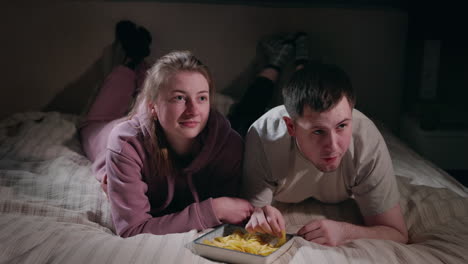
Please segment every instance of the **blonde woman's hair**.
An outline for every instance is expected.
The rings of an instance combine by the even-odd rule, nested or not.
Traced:
[[[215,93],[211,74],[207,66],[206,66],[189,51],[173,51],[161,57],[155,63],[148,71],[143,85],[143,89],[138,96],[132,109],[129,114],[129,118],[133,116],[137,113],[145,113],[143,116],[148,119],[144,121],[149,130],[149,132],[154,138],[151,143],[151,149],[153,154],[153,160],[157,174],[162,173],[173,173],[173,164],[163,130],[158,121],[154,119],[150,112],[150,105],[154,104],[161,90],[168,85],[170,78],[174,75],[180,72],[197,72],[204,76],[207,81],[209,86],[210,104]]]

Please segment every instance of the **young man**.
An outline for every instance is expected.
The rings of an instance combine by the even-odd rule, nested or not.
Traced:
[[[354,239],[365,238],[386,239],[404,243],[408,241],[407,229],[399,205],[399,194],[391,160],[384,140],[372,121],[354,107],[355,99],[349,79],[345,73],[336,66],[319,63],[309,63],[294,73],[290,81],[283,89],[284,105],[273,108],[253,123],[246,136],[246,151],[244,163],[243,191],[246,198],[256,207],[246,227],[247,231],[269,233],[279,236],[285,228],[285,223],[280,211],[271,205],[274,200],[286,203],[298,203],[310,197],[326,203],[337,203],[350,198],[355,199],[363,216],[365,227],[326,219],[312,220],[300,229],[297,234],[310,241],[325,245],[336,246]]]

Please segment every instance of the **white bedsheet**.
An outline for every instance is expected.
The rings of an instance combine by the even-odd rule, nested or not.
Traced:
[[[75,123],[77,117],[53,113],[32,112],[14,115],[0,123],[0,263],[214,263],[193,253],[190,242],[202,233],[194,230],[184,233],[161,236],[146,234],[124,239],[114,235],[108,202],[98,183],[91,174],[90,163],[82,154],[76,134]],[[400,201],[409,230],[410,244],[406,245],[382,240],[360,239],[339,247],[319,246],[295,236],[292,248],[274,263],[465,263],[468,258],[468,190],[438,168],[409,149],[389,132],[384,134],[392,156],[402,196]],[[308,200],[297,205],[277,204],[285,215],[289,232],[293,232],[313,218],[328,218],[359,223],[360,217],[355,203],[350,200],[337,205],[330,205]]]

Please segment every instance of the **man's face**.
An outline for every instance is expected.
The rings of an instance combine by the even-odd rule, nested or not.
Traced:
[[[336,106],[329,110],[324,112],[315,112],[308,106],[304,107],[303,115],[293,120],[288,117],[283,117],[286,123],[290,135],[296,138],[297,144],[302,154],[322,172],[330,172],[336,170],[348,148],[352,137],[352,109],[347,99],[343,96],[341,100]]]

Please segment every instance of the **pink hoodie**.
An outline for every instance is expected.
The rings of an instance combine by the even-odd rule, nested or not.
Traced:
[[[153,118],[147,119],[143,111],[131,119],[123,118],[117,119],[124,114],[135,90],[144,78],[144,68],[135,72],[123,66],[119,66],[109,75],[95,100],[86,119],[80,128],[80,132],[83,149],[88,157],[93,163],[93,170],[97,179],[101,182],[106,175],[108,183],[107,188],[116,232],[123,237],[131,236],[142,233],[162,234],[188,231],[194,229],[200,230],[222,224],[213,212],[212,198],[223,196],[236,196],[240,187],[241,166],[243,154],[243,140],[230,126],[229,122],[218,111],[212,110],[206,127],[197,138],[202,148],[199,154],[187,167],[182,169],[175,175],[165,175],[157,174],[153,164],[150,148],[153,136],[149,132],[146,125],[147,120],[153,123]]]
[[[108,184],[108,194],[111,206],[112,217],[117,233],[124,238],[142,233],[162,234],[184,232],[194,229],[201,230],[222,224],[213,211],[212,198],[223,196],[237,196],[239,192],[242,167],[243,147],[243,139],[231,128],[227,119],[215,110],[211,110],[207,126],[198,137],[202,147],[200,153],[187,167],[182,169],[177,175],[162,175],[156,174],[149,148],[152,138],[145,124],[144,115],[137,115],[131,119],[117,123],[110,133],[105,151],[95,159],[93,166],[97,178],[102,179],[104,174],[107,174]]]

